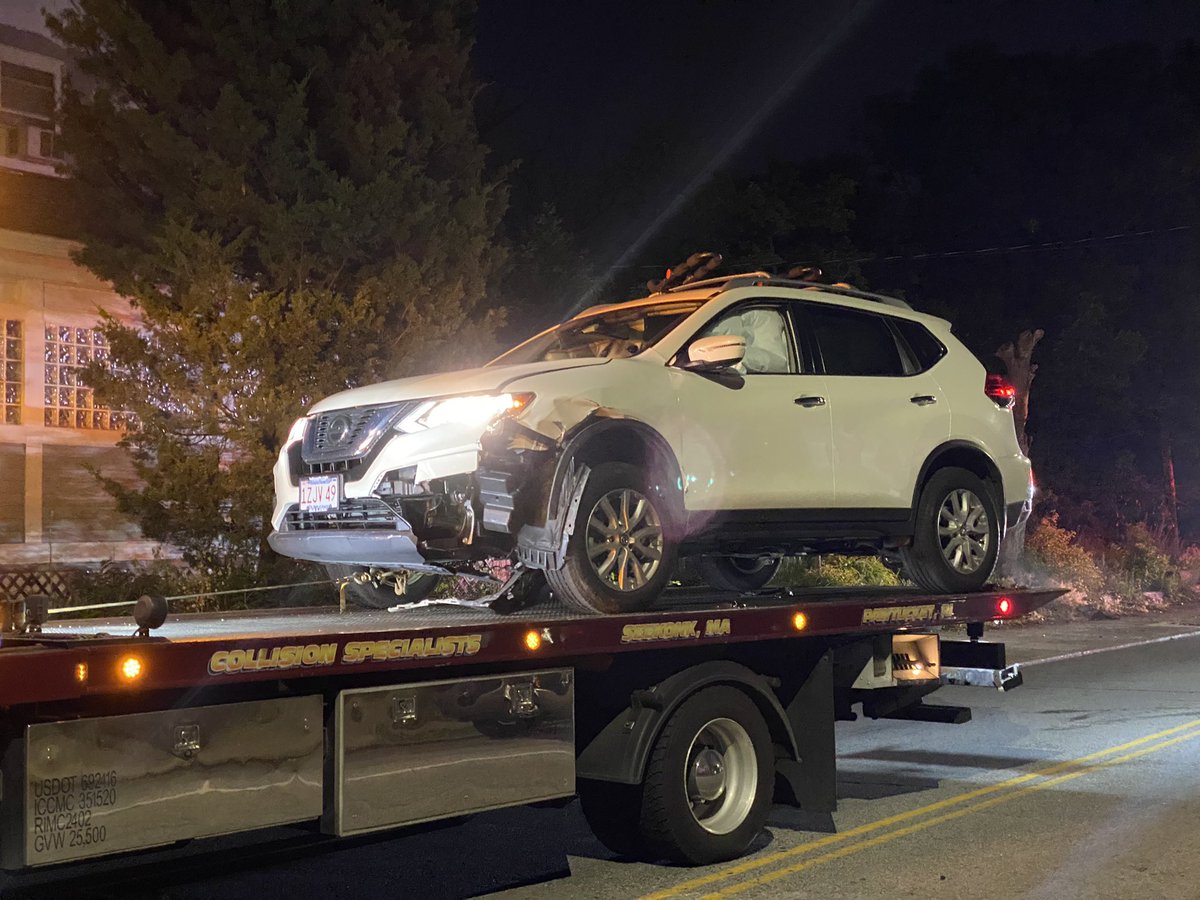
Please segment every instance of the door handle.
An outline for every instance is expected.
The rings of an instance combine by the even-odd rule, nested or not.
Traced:
[[[910,402],[919,406],[926,406],[935,404],[937,402],[937,398],[931,395],[918,395],[910,398]]]
[[[826,399],[822,396],[804,396],[795,398],[794,403],[800,406],[808,408],[818,407],[826,405]]]

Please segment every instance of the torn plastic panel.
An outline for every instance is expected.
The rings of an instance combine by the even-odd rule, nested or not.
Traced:
[[[483,437],[480,469],[476,472],[482,529],[515,536],[516,558],[529,568],[542,569],[561,567],[591,466],[600,461],[627,461],[659,476],[650,488],[667,500],[667,508],[678,513],[675,524],[682,526],[682,482],[675,457],[665,439],[646,424],[593,404],[584,418],[556,439],[514,421],[502,421]]]

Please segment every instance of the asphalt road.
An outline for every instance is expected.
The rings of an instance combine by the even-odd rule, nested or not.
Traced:
[[[234,839],[220,852],[199,844],[196,858],[175,862],[165,871],[148,855],[145,866],[112,885],[88,878],[46,888],[45,896],[145,898],[354,896],[361,897],[452,897],[482,894],[523,883],[498,895],[507,898],[681,896],[893,898],[1200,898],[1200,637],[1177,637],[1195,630],[1191,622],[1149,622],[1076,627],[1067,641],[1058,630],[1025,629],[1008,635],[1013,657],[1025,661],[1158,637],[1157,643],[1027,666],[1023,688],[1006,695],[983,689],[943,688],[934,701],[972,706],[975,720],[961,726],[867,720],[839,725],[839,812],[817,817],[776,806],[752,854],[732,864],[692,870],[617,860],[591,836],[575,803],[563,808],[524,808],[477,816],[457,825],[332,845],[281,830],[268,856],[245,854]],[[24,888],[0,886],[3,896],[25,896]]]
[[[1007,695],[967,687],[940,690],[936,702],[971,705],[974,721],[958,726],[889,721],[848,723],[839,727],[839,809],[830,822],[815,821],[777,806],[755,853],[734,863],[690,871],[614,861],[581,836],[573,849],[570,880],[509,891],[510,898],[673,896],[928,898],[1200,898],[1200,636],[1184,638],[1026,667],[1024,687]],[[1159,638],[1186,630],[1171,627],[1144,637]]]

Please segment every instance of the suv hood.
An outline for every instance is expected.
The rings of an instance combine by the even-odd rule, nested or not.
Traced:
[[[567,369],[606,364],[608,359],[580,359],[538,362],[503,366],[486,367],[398,379],[340,392],[324,399],[313,405],[309,413],[410,400],[501,391],[516,379]]]

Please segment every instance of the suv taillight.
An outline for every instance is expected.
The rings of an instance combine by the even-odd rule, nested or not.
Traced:
[[[990,374],[986,376],[984,390],[986,395],[1002,408],[1011,409],[1014,405],[1016,393],[1015,387],[1002,375]]]

